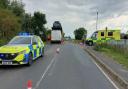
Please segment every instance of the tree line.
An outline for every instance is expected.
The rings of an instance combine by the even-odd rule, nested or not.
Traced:
[[[38,11],[34,12],[34,13],[32,16],[30,13],[26,13],[24,8],[24,4],[21,1],[17,0],[1,0],[0,3],[0,45],[3,44],[4,44],[14,36],[18,34],[20,32],[28,32],[33,33],[37,35],[45,36],[41,38],[45,38],[47,33],[46,29],[44,25],[48,22],[46,20],[46,16],[45,14]]]
[[[79,28],[74,31],[75,39],[77,40],[81,40],[86,39],[87,34],[87,30],[83,27],[81,27]]]

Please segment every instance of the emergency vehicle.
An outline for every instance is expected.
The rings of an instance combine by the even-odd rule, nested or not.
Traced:
[[[120,30],[118,29],[112,30],[108,30],[106,27],[106,30],[99,30],[94,32],[90,38],[86,39],[86,44],[90,46],[91,46],[98,42],[105,42],[109,40],[120,40],[121,38],[120,34]]]
[[[35,60],[39,57],[44,55],[44,44],[40,37],[35,35],[31,35],[27,33],[20,33],[19,35],[14,37],[8,44],[1,47],[0,48],[0,65],[20,65],[25,64],[30,66],[32,64],[33,60]]]

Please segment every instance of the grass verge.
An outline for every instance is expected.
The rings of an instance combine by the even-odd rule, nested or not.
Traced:
[[[105,46],[101,45],[103,46],[96,46],[93,48],[97,51],[101,52],[110,57],[125,67],[128,68],[128,54],[126,52],[122,52],[125,50],[115,47],[114,47],[110,45],[103,45]]]
[[[74,41],[72,42],[77,44],[82,42],[82,40],[72,40]]]

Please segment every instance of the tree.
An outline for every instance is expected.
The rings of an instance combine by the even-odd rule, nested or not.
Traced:
[[[8,40],[10,40],[13,36],[17,35],[17,33],[21,31],[21,19],[22,19],[18,13],[19,13],[21,14],[17,8],[17,7],[21,7],[20,5],[22,4],[18,4],[18,2],[17,0],[17,4],[13,5],[15,4],[12,4],[12,0],[0,0],[0,39],[1,37],[0,41],[0,45],[2,45],[8,42]],[[23,6],[22,8],[22,12],[24,10]],[[17,10],[17,14],[15,13]]]
[[[25,32],[33,33],[32,22],[32,18],[31,14],[28,14],[26,13],[23,18],[22,21],[22,30]]]
[[[13,0],[15,1],[12,1],[9,7],[10,11],[11,9],[12,11],[16,16],[21,17],[23,16],[25,12],[24,8],[24,4],[21,2],[17,0]]]
[[[81,27],[82,28],[79,28],[74,31],[75,39],[78,40],[82,40],[83,37],[86,33],[87,35],[87,30],[85,28]]]
[[[51,29],[47,29],[46,33],[47,35],[51,35]]]
[[[0,0],[0,8],[7,8],[9,4],[9,0]]]
[[[5,38],[3,39],[8,39],[12,37],[17,34],[20,30],[20,24],[18,23],[19,19],[19,18],[15,16],[12,12],[6,9],[7,10],[3,9],[0,9],[0,30],[2,34],[0,35],[3,37]]]
[[[6,43],[4,42],[2,42],[6,40],[6,42],[11,38],[16,35],[17,35],[17,33],[21,32],[21,31],[33,33],[37,35],[39,35],[39,33],[43,33],[43,38],[47,37],[46,36],[46,29],[44,25],[47,23],[46,19],[45,14],[44,14],[40,12],[35,12],[33,16],[32,16],[29,14],[25,14],[24,5],[20,0],[0,0],[0,37],[3,39],[0,39],[0,46],[2,43],[2,45]]]
[[[32,22],[33,30],[36,35],[40,35],[39,34],[40,31],[44,33],[45,34],[46,34],[46,30],[44,26],[47,22],[46,19],[45,14],[44,14],[40,12],[35,12],[33,17],[32,18]]]

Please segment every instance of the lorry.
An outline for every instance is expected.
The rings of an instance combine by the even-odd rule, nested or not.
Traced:
[[[60,30],[52,30],[51,33],[51,43],[61,43],[62,39],[62,34]]]
[[[95,43],[100,42],[105,42],[109,40],[120,40],[121,38],[120,34],[120,30],[118,29],[113,30],[105,28],[107,29],[103,30],[99,30],[94,32],[90,38],[86,39],[85,43],[90,46],[93,46]]]
[[[55,21],[53,24],[52,30],[51,33],[51,43],[56,43],[54,42],[58,43],[61,43],[63,38],[63,32],[61,24],[59,21]]]

